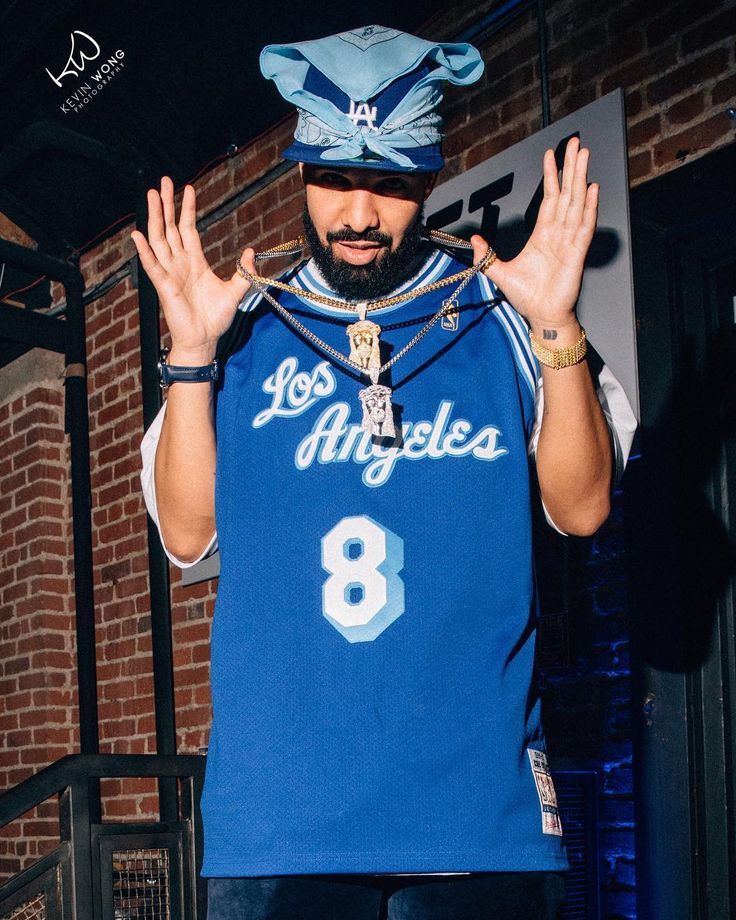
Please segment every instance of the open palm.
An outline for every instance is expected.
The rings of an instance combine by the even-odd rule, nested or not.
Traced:
[[[505,296],[533,327],[559,328],[569,322],[573,316],[581,284],[585,259],[596,227],[599,188],[596,183],[587,186],[588,149],[581,149],[578,138],[572,138],[566,146],[561,188],[558,179],[554,153],[550,148],[544,154],[544,194],[535,227],[525,247],[517,257],[506,262],[496,259],[484,272],[502,291]],[[487,244],[478,234],[472,238],[476,262],[486,252]]]
[[[204,255],[196,225],[196,194],[192,185],[185,185],[179,223],[175,219],[174,190],[172,179],[165,175],[161,181],[160,195],[155,189],[148,189],[148,237],[136,229],[131,234],[143,267],[157,292],[174,343],[180,352],[214,351],[218,339],[230,326],[239,302],[251,286],[236,271],[228,281],[218,278],[210,267]],[[242,255],[243,264],[255,274],[253,249],[246,249]]]

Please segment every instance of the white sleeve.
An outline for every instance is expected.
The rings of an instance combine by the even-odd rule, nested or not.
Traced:
[[[157,527],[163,548],[170,561],[175,565],[181,568],[189,568],[213,553],[217,550],[217,536],[216,531],[212,536],[207,546],[197,559],[190,562],[181,561],[168,550],[161,535],[157,508],[154,473],[155,457],[167,405],[165,401],[155,418],[145,433],[140,448],[142,460],[141,482],[144,499],[147,510]]]
[[[637,422],[623,387],[605,363],[601,368],[596,384],[596,392],[610,430],[614,453],[614,487],[620,482],[628,459],[637,426]],[[544,399],[542,378],[540,374],[535,394],[534,413],[534,422],[528,445],[528,453],[535,458],[542,423]],[[560,533],[564,534],[551,518],[542,501],[542,505],[547,522]]]

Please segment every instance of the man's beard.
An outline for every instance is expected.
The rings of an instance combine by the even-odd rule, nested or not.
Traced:
[[[423,214],[421,210],[412,224],[407,228],[401,241],[395,250],[391,250],[392,236],[377,230],[369,230],[359,233],[349,228],[327,233],[327,246],[323,245],[305,204],[303,215],[305,233],[314,261],[330,287],[344,298],[353,301],[368,301],[377,299],[393,291],[415,273],[426,251],[426,244],[422,236]],[[363,241],[374,242],[388,247],[384,254],[365,265],[353,265],[333,255],[330,242],[344,242]]]

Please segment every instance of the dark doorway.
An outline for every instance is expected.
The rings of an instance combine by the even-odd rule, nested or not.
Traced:
[[[736,915],[736,643],[734,639],[734,574],[736,570],[736,439],[734,435],[736,386],[736,145],[731,145],[635,189],[631,196],[642,415],[641,460],[633,465],[626,495],[633,637],[637,660],[638,740],[638,862],[639,916],[645,920],[722,920]]]

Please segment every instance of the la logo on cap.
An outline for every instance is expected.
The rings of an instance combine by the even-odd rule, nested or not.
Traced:
[[[375,122],[377,115],[377,106],[369,106],[367,102],[360,103],[350,100],[350,110],[346,114],[352,121],[356,127],[362,122],[369,128],[376,128]]]

